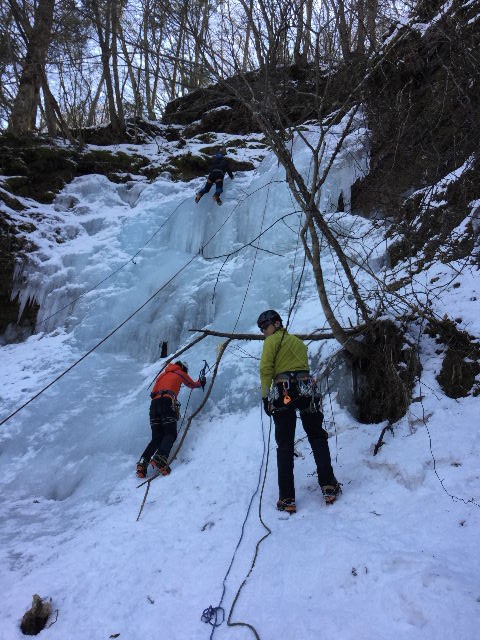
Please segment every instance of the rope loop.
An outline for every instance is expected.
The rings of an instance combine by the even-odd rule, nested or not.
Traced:
[[[204,610],[201,617],[201,621],[205,623],[209,624],[214,627],[218,627],[224,622],[225,618],[225,611],[221,606],[215,607],[211,605]],[[220,614],[222,619],[219,621]]]

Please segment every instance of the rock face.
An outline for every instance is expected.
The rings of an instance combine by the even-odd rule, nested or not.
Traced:
[[[17,224],[7,214],[3,213],[0,219],[0,272],[2,276],[0,280],[0,335],[4,334],[10,325],[17,325],[16,334],[20,336],[25,331],[27,336],[31,331],[35,323],[38,307],[35,303],[27,304],[23,311],[22,315],[19,319],[19,304],[18,299],[11,299],[14,274],[17,260],[21,260],[24,253],[33,250],[32,245],[25,240]],[[4,337],[9,342],[9,335]]]
[[[105,175],[114,181],[126,180],[130,173],[139,173],[151,163],[147,158],[123,153],[112,153],[104,150],[82,151],[74,147],[59,147],[39,138],[31,139],[17,139],[4,135],[0,145],[0,175],[4,176],[0,193],[0,280],[0,335],[7,342],[23,339],[30,334],[35,324],[38,306],[35,302],[28,302],[19,318],[20,307],[17,299],[11,299],[15,267],[25,259],[25,255],[35,248],[26,238],[26,234],[35,229],[33,222],[20,222],[13,217],[13,212],[26,210],[25,199],[46,204],[51,203],[59,191],[76,176],[97,173]],[[9,333],[8,329],[15,325],[15,329]]]
[[[420,11],[418,23],[408,27],[401,27],[390,36],[388,43],[373,64],[374,69],[366,84],[365,97],[369,126],[372,132],[370,174],[357,184],[352,193],[352,207],[368,214],[372,209],[393,211],[402,205],[405,193],[435,182],[464,163],[467,158],[478,151],[478,141],[480,137],[480,75],[478,71],[480,40],[480,31],[478,27],[478,3],[463,3],[455,0],[447,5],[437,2],[425,2]]]
[[[185,96],[172,101],[167,105],[162,121],[166,124],[188,125],[184,134],[191,136],[212,131],[245,135],[260,130],[251,110],[242,103],[242,96],[250,103],[253,95],[255,101],[267,117],[281,118],[281,124],[285,127],[302,123],[311,118],[318,119],[336,109],[348,99],[355,73],[349,68],[340,69],[333,75],[328,75],[310,64],[263,69],[230,78],[222,83],[199,89]],[[274,91],[276,104],[269,105],[269,92]]]

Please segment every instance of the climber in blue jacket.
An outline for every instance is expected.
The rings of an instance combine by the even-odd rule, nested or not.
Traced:
[[[216,154],[212,162],[205,186],[196,194],[195,201],[197,203],[199,202],[203,195],[209,192],[213,184],[215,183],[216,187],[213,198],[218,205],[223,204],[220,195],[223,190],[223,181],[226,172],[232,180],[234,176],[231,170],[228,159],[225,157],[227,152],[223,146]]]

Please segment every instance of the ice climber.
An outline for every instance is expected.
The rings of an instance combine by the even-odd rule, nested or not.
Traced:
[[[309,365],[306,345],[298,338],[288,333],[282,325],[281,316],[274,310],[267,310],[260,314],[257,321],[258,326],[265,338],[260,364],[260,376],[264,409],[268,416],[273,416],[277,449],[277,462],[279,497],[277,504],[277,510],[296,513],[294,478],[294,443],[296,420],[296,410],[299,410],[300,418],[312,450],[317,469],[318,481],[327,504],[332,504],[341,492],[341,487],[336,478],[332,467],[327,432],[322,428],[323,416],[319,406],[319,397],[309,372]]]
[[[162,475],[168,475],[171,470],[168,464],[168,457],[177,436],[177,421],[179,417],[179,406],[177,398],[182,384],[192,389],[205,387],[206,379],[204,375],[200,375],[199,379],[195,382],[188,374],[188,366],[178,361],[169,365],[156,378],[151,394],[151,401],[149,414],[152,433],[152,438],[137,464],[137,475],[140,479],[146,477],[149,463],[158,469]]]
[[[204,195],[209,192],[214,182],[216,187],[213,197],[217,204],[221,206],[222,202],[220,196],[223,190],[223,180],[226,172],[232,180],[234,177],[228,159],[225,157],[227,152],[223,146],[216,154],[212,162],[205,186],[196,194],[195,201],[197,204]]]

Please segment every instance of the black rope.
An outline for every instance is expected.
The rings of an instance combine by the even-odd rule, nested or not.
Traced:
[[[451,493],[446,487],[444,481],[440,476],[437,469],[437,461],[433,452],[433,447],[432,438],[429,427],[428,428],[426,413],[422,398],[421,403],[422,409],[422,421],[425,427],[428,436],[430,453],[433,463],[433,470],[443,490],[453,502],[461,502],[466,505],[471,504],[480,509],[480,503],[473,498],[467,499]],[[420,397],[423,398],[422,389],[422,381],[419,379]]]
[[[176,276],[194,261],[197,256],[194,256],[182,267],[165,283],[139,307],[119,325],[115,328],[81,357],[59,375],[52,381],[19,407],[0,422],[0,427],[27,406],[57,382],[65,375],[79,364],[104,343],[130,320],[146,306],[150,302],[165,288],[174,280]]]
[[[263,415],[261,414],[262,435],[263,445],[262,458],[258,478],[257,485],[251,497],[243,523],[242,522],[241,532],[225,575],[222,582],[222,594],[217,608],[222,609],[222,605],[226,591],[226,582],[233,566],[238,551],[244,536],[246,524],[255,498],[259,491],[262,477],[262,470],[266,461],[261,490],[259,508],[259,517],[262,524],[267,532],[257,543],[255,552],[249,572],[240,586],[232,603],[227,622],[227,626],[245,626],[251,629],[257,640],[260,640],[258,634],[251,624],[245,623],[232,623],[231,618],[235,605],[246,581],[254,568],[260,545],[266,537],[272,533],[268,526],[264,523],[261,514],[261,505],[266,476],[268,468],[269,454],[269,448],[271,429],[271,418],[270,421],[270,428],[268,438],[268,445],[266,445],[263,421]],[[210,636],[210,640],[212,640],[216,626],[213,626]],[[264,409],[262,404],[259,411]]]
[[[260,494],[258,515],[259,520],[266,532],[257,542],[249,571],[242,582],[238,590],[232,603],[227,621],[227,626],[232,627],[239,626],[248,628],[254,635],[256,640],[260,640],[260,636],[254,626],[248,623],[242,622],[232,622],[231,620],[235,606],[246,583],[253,571],[258,557],[261,544],[271,535],[272,531],[264,521],[262,515],[263,496],[268,469],[270,445],[272,425],[272,416],[269,417],[269,425],[268,440],[265,444],[263,416],[263,406],[261,402],[260,406],[263,442],[263,447],[262,466],[265,458],[265,469]],[[258,485],[256,491],[258,493]],[[260,474],[261,476],[261,467]]]
[[[245,303],[250,287],[257,258],[259,248],[255,246],[255,251],[251,269],[245,292],[239,312],[233,328],[232,333],[234,333],[240,319]],[[270,190],[270,185],[268,185],[267,195],[265,201],[261,223],[260,228],[261,233],[263,233],[263,226],[267,208],[268,201]]]
[[[204,610],[201,617],[201,621],[208,624],[212,625],[214,627],[218,627],[224,622],[225,618],[225,612],[223,608],[219,606],[217,607],[210,606]],[[221,614],[221,620],[219,618]]]
[[[67,308],[73,305],[79,300],[96,289],[101,285],[119,272],[131,263],[136,264],[134,259],[138,256],[169,221],[183,203],[190,199],[190,196],[181,201],[169,215],[167,218],[141,248],[123,264],[100,281],[91,288],[84,292],[50,315],[43,319],[38,323],[36,323],[35,330],[36,330],[50,319]]]
[[[79,364],[112,336],[146,306],[183,271],[196,259],[200,256],[201,251],[210,243],[224,225],[224,221],[211,237],[203,244],[199,253],[193,256],[166,282],[158,289],[139,307],[100,341],[91,348],[91,349],[33,396],[2,420],[0,422],[0,427],[32,402],[57,382],[65,375]]]

